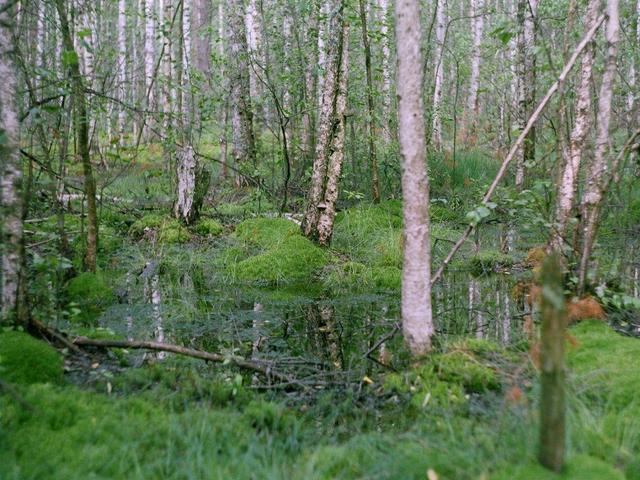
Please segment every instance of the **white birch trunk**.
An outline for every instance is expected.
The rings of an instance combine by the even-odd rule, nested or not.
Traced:
[[[192,50],[191,19],[191,0],[183,0],[182,21],[182,31],[183,39],[182,58],[183,84],[181,89],[182,99],[181,103],[182,107],[183,125],[191,124],[188,120],[189,113],[192,111],[191,98],[191,54]]]
[[[322,106],[322,96],[324,92],[324,84],[327,73],[327,49],[325,45],[327,41],[327,32],[332,2],[330,1],[322,1],[318,21],[318,37],[317,41],[318,57],[318,68],[319,72],[316,87],[316,106]]]
[[[478,96],[481,60],[481,52],[484,23],[484,0],[471,0],[470,9],[472,28],[472,41],[471,72],[465,119],[465,123],[463,127],[467,140],[470,136],[475,136],[478,116],[479,113]]]
[[[421,46],[422,36],[420,21],[421,16],[417,0],[397,0],[395,6],[397,63],[397,84],[399,133],[400,150],[402,163],[402,177],[404,232],[404,256],[403,263],[401,305],[405,341],[414,355],[422,355],[429,351],[434,330],[432,315],[430,277],[431,261],[429,223],[429,185],[426,164],[426,150],[423,97],[422,93],[423,77]]]
[[[598,226],[599,211],[608,181],[608,177],[616,172],[610,172],[607,157],[610,135],[609,130],[613,92],[613,87],[617,70],[617,45],[619,37],[619,23],[618,0],[607,0],[606,13],[605,39],[607,44],[607,51],[604,71],[598,98],[598,112],[597,119],[594,157],[588,172],[582,203],[583,240],[578,279],[578,290],[581,294],[585,288],[588,265]]]
[[[118,5],[118,16],[117,33],[118,55],[117,63],[118,77],[118,98],[123,103],[127,102],[126,69],[127,50],[126,33],[126,0],[119,0]],[[122,142],[122,137],[124,133],[126,117],[126,111],[121,104],[118,114],[118,131]]]
[[[591,94],[590,89],[592,82],[592,73],[595,56],[595,46],[593,41],[584,52],[581,65],[580,81],[577,91],[576,109],[574,124],[571,133],[568,152],[565,153],[564,163],[558,190],[555,214],[555,227],[551,235],[550,244],[552,248],[561,252],[568,243],[565,240],[569,218],[573,209],[577,183],[585,142],[590,128],[591,112]],[[587,10],[585,30],[588,31],[593,25],[599,13],[599,0],[590,0]]]
[[[256,64],[256,69],[259,73],[265,67],[265,60],[262,51],[262,47],[263,43],[261,25],[261,17],[259,9],[258,0],[249,0],[246,11],[245,19],[246,25],[247,46],[251,63]],[[262,95],[262,87],[253,68],[249,68],[250,82],[250,90],[252,97],[256,98]]]
[[[193,56],[194,58],[193,65],[203,76],[206,81],[211,73],[211,12],[212,4],[211,0],[194,0],[193,23],[193,37],[194,51]]]
[[[339,183],[344,155],[344,150],[348,79],[349,53],[349,24],[344,21],[342,32],[342,47],[339,76],[334,118],[336,125],[331,147],[331,154],[328,161],[326,186],[324,196],[324,207],[320,212],[317,228],[318,234],[318,243],[323,246],[329,246],[333,232],[333,227],[336,211],[336,204],[339,193]]]
[[[391,108],[391,89],[390,44],[389,23],[388,19],[389,9],[388,0],[377,0],[377,8],[378,20],[380,27],[382,58],[381,66],[382,74],[382,87],[381,91],[382,101],[382,117],[383,121],[382,138],[385,145],[388,145],[392,141]]]
[[[145,93],[145,103],[148,108],[153,108],[155,99],[152,87],[153,83],[155,52],[155,38],[154,9],[153,0],[143,0],[145,25],[144,46],[143,53],[144,57]]]
[[[434,58],[435,66],[434,70],[435,74],[433,99],[432,110],[432,141],[434,149],[438,151],[442,150],[442,120],[441,116],[442,100],[444,77],[444,46],[447,20],[446,7],[447,9],[446,0],[438,0],[436,14],[436,44]]]
[[[0,191],[2,220],[0,245],[2,257],[2,266],[0,298],[0,323],[13,324],[19,314],[19,292],[23,261],[23,205],[21,193],[22,181],[22,168],[19,150],[19,123],[16,107],[16,79],[13,58],[14,48],[12,30],[10,0],[0,0],[0,79],[0,130],[3,134],[3,140],[0,144],[0,157],[3,161],[0,165]]]

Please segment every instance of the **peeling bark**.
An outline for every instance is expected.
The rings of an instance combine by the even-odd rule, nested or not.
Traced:
[[[607,51],[604,71],[598,98],[598,113],[596,121],[596,133],[594,157],[587,174],[587,181],[582,200],[582,251],[578,275],[578,293],[582,294],[585,288],[588,265],[598,227],[598,223],[601,204],[609,182],[609,177],[615,173],[615,169],[609,170],[607,154],[609,149],[609,131],[614,83],[617,70],[617,45],[619,37],[619,23],[618,0],[607,0],[606,15],[605,38],[607,45]]]
[[[397,89],[400,151],[402,163],[402,178],[404,233],[404,258],[403,263],[401,305],[405,341],[413,354],[417,356],[427,353],[431,347],[431,338],[434,332],[432,317],[430,274],[431,263],[429,213],[429,185],[426,164],[426,150],[423,97],[422,92],[423,79],[421,46],[422,42],[422,35],[420,23],[420,12],[417,0],[397,0],[395,6],[397,62]]]
[[[176,199],[173,210],[174,216],[188,225],[192,224],[196,221],[209,185],[210,175],[198,162],[194,151],[190,145],[178,151]]]
[[[10,324],[24,321],[24,311],[20,294],[24,261],[23,227],[22,168],[19,147],[19,123],[16,107],[16,77],[13,56],[14,50],[11,17],[11,0],[0,0],[0,79],[0,151],[2,161],[0,173],[0,192],[2,220],[0,245],[2,257],[2,269],[0,297],[0,324]]]

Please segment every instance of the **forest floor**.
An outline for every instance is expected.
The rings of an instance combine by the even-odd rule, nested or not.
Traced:
[[[300,235],[294,218],[278,218],[270,202],[253,189],[212,200],[195,226],[187,229],[169,218],[170,187],[158,187],[150,175],[141,189],[134,175],[117,180],[109,194],[118,201],[104,199],[101,217],[100,271],[73,276],[59,292],[50,288],[54,280],[72,269],[79,259],[65,261],[43,250],[37,259],[36,284],[32,293],[38,317],[73,336],[109,339],[157,340],[255,361],[291,378],[290,384],[234,367],[231,362],[213,363],[171,354],[145,353],[130,349],[90,350],[86,358],[52,348],[20,332],[0,333],[0,377],[7,383],[0,397],[0,479],[172,478],[233,478],[332,479],[336,478],[443,479],[640,479],[640,371],[635,366],[640,355],[640,341],[636,338],[639,316],[626,284],[600,293],[609,313],[608,322],[586,320],[571,328],[572,343],[568,343],[568,462],[560,477],[537,466],[539,384],[522,323],[522,304],[513,291],[517,280],[531,280],[538,235],[521,233],[521,249],[507,255],[499,252],[500,227],[489,223],[475,240],[482,246],[478,254],[471,240],[433,294],[437,339],[434,353],[415,363],[404,350],[399,325],[399,293],[402,258],[401,203],[392,199],[376,206],[354,205],[339,212],[331,250],[322,250]],[[465,224],[464,214],[436,203],[432,209],[434,265],[442,258]],[[72,244],[80,252],[78,216],[69,212],[66,221]],[[55,231],[55,216],[33,225],[44,239]]]

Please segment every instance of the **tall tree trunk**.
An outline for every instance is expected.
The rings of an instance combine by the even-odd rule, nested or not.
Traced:
[[[395,7],[397,62],[397,82],[399,137],[402,166],[403,213],[404,223],[404,252],[401,303],[404,339],[415,356],[426,354],[431,348],[431,339],[434,332],[431,298],[431,264],[429,210],[429,185],[427,172],[423,97],[422,92],[423,78],[421,44],[422,46],[421,16],[417,0],[396,0]]]
[[[432,142],[434,149],[438,151],[442,149],[442,120],[441,109],[444,78],[444,46],[446,30],[447,16],[446,10],[447,6],[447,0],[438,0],[436,10],[436,46],[434,58],[435,66],[435,74],[433,98],[432,111]]]
[[[349,24],[343,21],[341,55],[337,95],[336,99],[334,119],[335,124],[328,162],[326,183],[323,201],[324,207],[320,212],[317,228],[318,243],[323,246],[329,246],[331,241],[336,210],[336,204],[339,194],[339,184],[344,155],[345,131],[348,81],[349,51]]]
[[[551,233],[550,242],[551,248],[560,252],[569,244],[565,241],[569,219],[574,205],[574,200],[583,151],[590,124],[591,102],[590,87],[592,83],[592,72],[595,55],[595,46],[593,41],[585,51],[582,58],[580,80],[577,92],[576,108],[574,124],[570,138],[568,151],[564,156],[560,182],[558,186],[555,214],[555,227]],[[585,31],[590,31],[598,16],[600,0],[590,0],[587,9]]]
[[[126,0],[119,0],[118,5],[117,43],[118,47],[117,69],[118,73],[118,99],[123,103],[127,102],[126,69],[127,48],[126,35]],[[126,112],[121,103],[118,113],[118,133],[122,139],[125,129]]]
[[[26,319],[26,306],[21,291],[24,280],[23,205],[22,186],[23,182],[20,152],[19,123],[16,108],[16,76],[13,56],[14,52],[12,16],[13,10],[11,0],[0,0],[0,79],[0,131],[3,135],[0,139],[0,187],[1,211],[2,215],[0,245],[2,257],[2,263],[0,299],[0,325],[8,325],[24,323]]]
[[[598,108],[594,157],[589,169],[582,201],[582,214],[583,242],[578,277],[578,294],[584,293],[589,260],[597,231],[600,208],[610,176],[616,172],[608,172],[608,160],[607,156],[610,136],[609,132],[613,87],[617,70],[617,46],[619,34],[619,23],[618,0],[607,0],[606,13],[605,39],[607,44],[607,51],[604,72],[598,98]]]
[[[155,53],[155,32],[153,0],[143,0],[144,4],[144,9],[145,29],[143,54],[144,56],[144,71],[145,81],[144,83],[145,105],[147,109],[152,110],[155,105],[155,98],[153,88],[153,84]]]
[[[195,0],[194,5],[193,20],[194,66],[202,75],[204,79],[208,79],[211,72],[211,32],[210,28],[211,24],[212,4],[211,0]]]
[[[96,271],[98,236],[98,228],[96,198],[96,186],[90,157],[89,142],[89,121],[87,113],[84,83],[79,66],[78,55],[74,48],[65,7],[65,0],[56,0],[56,6],[61,26],[61,30],[64,48],[72,59],[69,63],[69,67],[71,75],[74,112],[74,122],[77,140],[78,152],[83,166],[84,186],[87,204],[87,228],[86,249],[84,257],[84,268],[92,273]]]
[[[472,41],[471,68],[471,72],[468,96],[463,128],[465,142],[475,143],[476,130],[479,111],[478,96],[480,73],[482,40],[484,24],[484,0],[471,0],[470,7],[471,5]]]
[[[343,14],[344,5],[342,0],[338,0],[337,4],[331,4],[329,34],[327,38],[325,60],[326,64],[320,113],[316,138],[316,150],[306,211],[301,227],[303,234],[308,237],[318,240],[318,222],[322,211],[326,206],[324,202],[328,165],[336,125],[336,105],[339,88],[341,61],[342,54],[344,49],[342,32],[344,19]]]
[[[380,203],[380,190],[378,174],[377,156],[375,143],[376,135],[374,99],[374,92],[371,62],[371,51],[368,31],[367,26],[367,14],[365,6],[366,0],[359,0],[360,14],[360,18],[362,26],[362,33],[364,49],[367,90],[367,110],[368,136],[369,160],[371,175],[372,199],[374,203]]]
[[[266,58],[264,50],[264,46],[262,24],[262,18],[259,0],[249,0],[247,6],[245,15],[246,33],[246,38],[248,54],[250,90],[252,98],[257,99],[257,105],[263,105],[264,109],[264,121],[267,122],[267,115],[266,102],[262,101],[264,90],[258,75],[262,70],[266,68]]]
[[[198,218],[200,209],[209,186],[210,175],[199,163],[192,147],[186,146],[178,151],[176,199],[173,210],[175,218],[179,219],[187,225],[193,224]]]
[[[382,87],[381,91],[382,101],[382,118],[384,121],[382,128],[382,138],[385,146],[388,146],[391,141],[396,136],[392,134],[393,129],[391,119],[391,81],[390,52],[390,40],[388,16],[388,0],[377,0],[378,11],[377,9],[382,48],[382,59],[381,63],[382,77]]]
[[[534,53],[535,43],[535,20],[538,0],[517,0],[517,21],[519,27],[517,41],[517,63],[516,68],[517,74],[518,104],[517,119],[519,132],[524,129],[535,105],[535,57]],[[522,189],[524,184],[526,163],[535,159],[535,126],[530,131],[517,155],[515,183],[517,189]]]
[[[256,161],[255,150],[255,143],[253,129],[253,115],[251,104],[249,66],[244,15],[244,5],[242,0],[228,0],[227,22],[229,47],[229,56],[230,72],[229,70],[232,132],[232,155],[236,164],[236,168],[241,168],[243,164],[250,163],[255,165]],[[238,185],[242,183],[241,177],[235,177]]]

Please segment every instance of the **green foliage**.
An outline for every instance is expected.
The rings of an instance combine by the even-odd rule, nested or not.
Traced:
[[[220,223],[213,219],[201,219],[196,223],[195,227],[195,231],[198,235],[207,236],[218,236],[223,233],[223,227]]]
[[[460,384],[467,392],[481,393],[488,390],[495,390],[500,388],[500,383],[498,378],[494,369],[484,364],[470,352],[459,350],[455,350],[438,356],[434,359],[435,372],[439,379],[446,382]]]
[[[281,243],[290,236],[295,235],[299,233],[299,227],[294,223],[286,219],[280,218],[253,218],[241,222],[235,229],[234,236],[238,239],[251,245],[257,246],[265,249],[274,247]]]
[[[328,263],[328,255],[320,248],[307,239],[298,234],[286,236],[280,243],[276,243],[277,235],[269,235],[261,236],[257,234],[248,237],[264,244],[275,243],[275,246],[262,253],[249,258],[237,264],[236,273],[238,279],[245,281],[269,284],[273,285],[306,281],[310,281],[313,274],[317,272]]]
[[[75,319],[86,324],[93,324],[102,311],[116,299],[112,289],[109,285],[105,274],[101,272],[84,272],[70,280],[67,289],[67,294],[71,305],[76,306],[78,310]]]
[[[0,334],[0,378],[8,381],[22,384],[45,383],[61,383],[63,376],[63,359],[56,350],[44,342],[36,339],[26,333],[18,331],[7,331]]]
[[[153,213],[155,214],[148,214],[137,220],[133,223],[129,230],[130,235],[135,238],[139,238],[142,237],[147,229],[157,229],[161,227],[167,220],[163,215]]]

